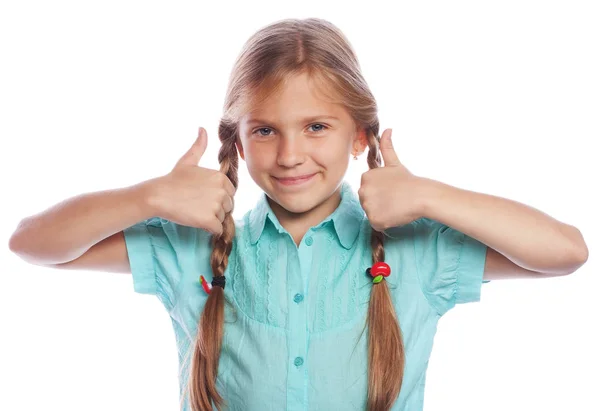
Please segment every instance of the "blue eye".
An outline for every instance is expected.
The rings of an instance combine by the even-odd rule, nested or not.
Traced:
[[[268,128],[260,128],[256,130],[251,134],[255,134],[261,130],[271,130]],[[265,137],[269,135],[265,135],[261,133],[260,132],[260,136],[261,136]]]
[[[260,137],[267,137],[271,135],[269,134],[264,134],[259,131],[264,130],[269,130],[269,131],[273,130],[267,127],[261,127],[252,132],[253,135],[258,133]],[[323,131],[329,127],[319,123],[316,123],[312,125],[309,127],[321,126],[322,128],[315,131],[315,133],[319,133],[319,132]]]

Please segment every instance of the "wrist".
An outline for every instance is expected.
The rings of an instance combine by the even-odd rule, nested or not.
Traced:
[[[435,207],[439,205],[441,197],[442,197],[445,184],[437,180],[426,178],[422,178],[421,186],[420,205],[420,214],[424,217],[431,218],[435,213]]]
[[[146,216],[143,219],[158,216],[158,209],[157,205],[160,197],[160,177],[146,180],[131,187],[132,192],[135,197],[135,202],[138,206],[139,211],[142,216]]]

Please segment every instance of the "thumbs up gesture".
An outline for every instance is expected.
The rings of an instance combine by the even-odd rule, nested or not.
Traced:
[[[371,169],[362,174],[360,188],[358,192],[360,202],[373,229],[381,232],[388,228],[407,224],[423,216],[423,206],[422,202],[426,179],[413,175],[400,161],[393,147],[391,137],[391,129],[386,129],[383,133],[380,140],[380,149],[384,163],[382,167]]]
[[[151,200],[155,215],[181,225],[202,228],[214,234],[220,235],[223,229],[222,225],[226,214],[233,209],[233,200],[236,190],[227,176],[219,171],[198,166],[207,146],[207,132],[201,127],[197,139],[184,155],[180,158],[171,172],[154,180],[154,194]]]

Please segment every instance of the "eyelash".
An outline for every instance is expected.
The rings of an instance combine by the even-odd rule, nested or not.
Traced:
[[[323,128],[315,132],[318,133],[325,130],[329,128],[329,127],[323,124],[319,123],[315,123],[315,124],[310,125],[310,127],[318,125],[322,126]],[[273,130],[271,128],[267,127],[262,127],[253,131],[252,134],[253,135],[257,134],[258,131],[266,129],[271,130]],[[259,133],[258,136],[261,137],[269,137],[269,135],[263,135]]]

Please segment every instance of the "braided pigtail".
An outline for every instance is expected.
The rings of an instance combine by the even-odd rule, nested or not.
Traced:
[[[401,331],[391,298],[387,282],[384,280],[372,286],[368,312],[368,392],[367,407],[368,411],[385,411],[389,410],[399,394],[403,380],[405,357]],[[370,170],[381,166],[381,158],[379,150],[379,138],[376,133],[369,133],[368,142],[369,149],[367,159]],[[384,262],[385,256],[383,243],[384,239],[383,233],[371,230],[372,263]]]
[[[225,294],[222,287],[216,286],[211,289],[199,322],[196,341],[193,354],[189,384],[190,405],[193,411],[213,411],[213,404],[220,410],[223,405],[223,399],[216,388],[216,382],[223,335]],[[214,235],[212,241],[213,248],[210,259],[211,266],[214,278],[224,276],[232,246],[235,233],[235,226],[232,214],[233,210],[227,213],[223,222],[223,231],[221,235]],[[222,145],[219,151],[218,158],[220,165],[220,171],[228,177],[237,190],[238,184],[238,153],[235,144],[237,133],[236,129],[221,121],[219,128],[219,135]]]

